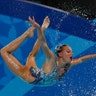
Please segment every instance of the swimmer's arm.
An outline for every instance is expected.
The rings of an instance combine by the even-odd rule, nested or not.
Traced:
[[[92,55],[87,55],[79,58],[77,59],[72,60],[71,64],[74,65],[79,64],[83,62],[92,58],[96,58],[96,54],[90,54]]]

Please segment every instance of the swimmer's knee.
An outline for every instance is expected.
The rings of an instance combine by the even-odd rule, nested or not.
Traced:
[[[0,52],[1,56],[2,56],[7,52],[3,49],[1,49]]]
[[[1,56],[4,56],[9,54],[11,53],[7,52],[3,47],[0,51]]]
[[[6,46],[2,48],[0,52],[1,53],[5,53],[5,52],[10,54],[10,52],[6,49],[9,47]]]

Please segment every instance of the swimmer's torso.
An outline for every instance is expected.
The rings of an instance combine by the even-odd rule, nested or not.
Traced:
[[[31,67],[30,70],[31,75],[35,77],[37,79],[32,83],[41,85],[44,84],[51,84],[55,82],[55,83],[62,78],[63,75],[67,72],[70,67],[70,66],[69,62],[68,64],[64,64],[63,66],[59,67],[57,63],[57,61],[55,65],[55,66],[51,73],[45,73],[43,69],[39,69]]]

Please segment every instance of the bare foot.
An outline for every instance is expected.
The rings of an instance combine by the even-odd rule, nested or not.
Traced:
[[[42,26],[43,31],[44,30],[49,26],[50,22],[50,20],[48,16],[46,16],[44,20]]]
[[[27,36],[32,37],[33,37],[34,33],[35,27],[30,27],[27,31],[29,35]]]
[[[30,22],[31,22],[33,27],[40,28],[40,25],[36,22],[34,17],[31,18],[30,15],[28,19],[29,21]]]

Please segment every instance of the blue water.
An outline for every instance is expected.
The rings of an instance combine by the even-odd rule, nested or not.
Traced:
[[[41,87],[32,85],[27,83],[10,71],[10,70],[0,56],[0,96],[48,96],[96,96],[96,59],[92,59],[87,61],[87,62],[82,63],[71,68],[61,81],[56,84],[52,86]],[[78,17],[73,16],[67,13],[63,13],[57,10],[52,9],[53,15],[49,12],[48,14],[46,13],[42,18],[42,14],[41,16],[41,20],[37,19],[38,18],[40,17],[36,16],[36,18],[38,22],[42,23],[42,19],[46,14],[50,17],[51,21],[51,25],[49,27],[46,31],[45,34],[49,48],[54,52],[54,49],[56,45],[61,44],[67,44],[71,46],[73,50],[74,59],[84,55],[89,54],[96,53],[96,29],[95,20],[93,21],[92,22]],[[0,49],[19,36],[26,31],[29,26],[29,23],[25,21],[26,16],[21,18],[14,14],[11,17],[10,15],[12,11],[8,13],[5,14],[3,9],[2,8],[3,11],[0,15]],[[24,41],[24,42],[13,54],[23,65],[25,64],[27,57],[33,46],[37,38],[37,35],[35,31],[34,37],[30,39],[30,38]],[[36,61],[39,68],[41,68],[43,63],[44,63],[45,57],[42,51],[41,48],[36,58]],[[50,8],[46,9],[46,7],[40,8],[43,10],[50,10],[48,9]],[[35,8],[36,7],[38,6],[33,4]],[[25,10],[27,14],[27,12],[29,10]],[[35,15],[39,12],[35,12],[37,13],[34,13]],[[59,18],[59,20],[57,24],[58,19],[55,19]],[[18,13],[16,14],[20,14],[22,13]],[[24,7],[27,8],[27,6]],[[44,12],[41,13],[44,14]],[[58,16],[57,17],[53,17],[56,16]],[[61,18],[60,18],[59,17],[63,17]]]

